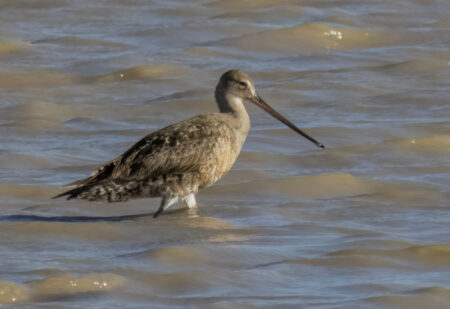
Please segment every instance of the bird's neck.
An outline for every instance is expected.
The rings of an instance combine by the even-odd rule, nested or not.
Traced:
[[[229,114],[233,116],[237,121],[241,130],[248,132],[250,125],[250,121],[249,116],[245,108],[242,98],[231,94],[226,94],[220,91],[216,91],[215,95],[217,104],[219,109],[221,113]]]

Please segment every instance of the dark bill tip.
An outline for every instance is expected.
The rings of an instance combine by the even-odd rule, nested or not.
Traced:
[[[251,102],[258,106],[283,123],[302,136],[309,140],[317,146],[325,150],[325,146],[304,132],[299,128],[280,114],[275,110],[268,104],[257,94],[256,94],[251,98],[249,99]]]

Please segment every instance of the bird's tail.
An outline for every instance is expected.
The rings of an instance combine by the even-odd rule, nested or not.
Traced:
[[[79,195],[81,193],[87,189],[83,186],[79,187],[77,187],[73,189],[66,191],[51,198],[54,199],[59,198],[65,196],[67,196],[67,200],[69,200],[77,198]]]
[[[55,196],[52,198],[57,198],[67,196],[67,200],[78,198],[81,199],[85,199],[91,201],[118,202],[125,201],[135,196],[139,196],[145,189],[147,193],[151,193],[155,188],[148,186],[141,186],[136,182],[132,181],[130,182],[108,181],[97,183],[88,183],[88,184],[79,186]]]
[[[64,192],[53,197],[54,199],[60,197],[67,196],[67,200],[78,198],[86,199],[91,200],[100,200],[104,199],[104,192],[107,187],[112,187],[107,184],[114,184],[113,180],[108,182],[108,178],[110,177],[115,165],[113,161],[111,161],[101,167],[95,172],[90,176],[65,185],[63,187],[72,187],[72,189]]]

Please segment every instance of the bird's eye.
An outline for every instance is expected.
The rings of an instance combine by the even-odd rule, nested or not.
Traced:
[[[239,82],[239,85],[245,88],[247,87],[247,83],[243,82]]]

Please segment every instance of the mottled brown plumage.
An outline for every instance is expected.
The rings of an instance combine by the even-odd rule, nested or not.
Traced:
[[[67,196],[68,199],[79,198],[94,201],[119,202],[133,198],[148,197],[163,197],[160,207],[154,216],[157,216],[180,198],[189,207],[196,207],[194,195],[201,189],[211,185],[228,172],[235,161],[245,140],[250,127],[250,121],[242,100],[248,100],[258,105],[319,146],[324,146],[305,134],[273,110],[256,94],[253,82],[247,74],[238,70],[230,70],[223,74],[216,88],[215,95],[220,113],[203,114],[171,125],[147,135],[120,156],[102,166],[91,176],[70,184],[74,188],[55,197]]]

